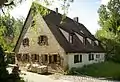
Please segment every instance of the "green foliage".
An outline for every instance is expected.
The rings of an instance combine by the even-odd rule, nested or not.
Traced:
[[[9,75],[7,70],[6,69],[7,64],[6,63],[4,57],[4,53],[2,47],[0,45],[0,81],[5,82],[7,82],[6,78],[7,80],[8,76]]]
[[[102,77],[110,79],[113,79],[120,80],[120,69],[119,71],[120,67],[120,63],[116,63],[112,62],[108,61],[110,62],[105,62],[93,64],[85,66],[81,68],[72,68],[69,73],[71,75],[84,75],[96,77]]]
[[[20,77],[18,72],[20,71],[18,70],[13,70],[11,74],[10,75],[6,69],[7,65],[7,64],[4,57],[5,56],[3,50],[1,46],[0,47],[0,81],[3,82],[24,82],[23,78],[22,80],[21,78],[22,77]]]
[[[15,54],[13,53],[8,53],[10,52],[6,53],[6,60],[8,61],[5,61],[9,64],[15,64]]]
[[[0,16],[0,44],[4,50],[8,51],[12,51],[14,46],[15,46],[16,40],[17,40],[20,33],[21,28],[23,24],[23,21],[18,19],[17,20],[10,16],[10,14],[8,14]]]
[[[38,3],[37,2],[33,2],[32,5],[32,13],[34,17],[37,13],[39,13],[43,16],[45,16],[51,12],[49,11],[48,10],[48,9],[42,6]]]
[[[99,15],[99,20],[98,22],[99,24],[102,28],[96,32],[96,36],[102,43],[107,52],[107,56],[106,54],[107,59],[112,59],[112,60],[120,62],[120,54],[119,56],[120,52],[119,50],[120,46],[120,36],[119,38],[120,32],[119,34],[120,30],[120,1],[118,0],[110,0],[110,1],[107,6],[105,5],[101,5],[98,11]]]

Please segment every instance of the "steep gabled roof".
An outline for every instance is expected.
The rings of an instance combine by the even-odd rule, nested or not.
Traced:
[[[30,25],[31,22],[33,18],[32,19],[32,14],[31,10],[32,12],[31,7],[30,9],[27,16],[21,31],[17,41],[14,49],[13,52],[17,52],[17,51],[19,48],[23,38],[25,34],[25,33]],[[29,19],[29,20],[28,21],[28,19]],[[24,31],[25,31],[25,32],[24,33]]]
[[[97,41],[95,40],[99,41],[91,34],[83,24],[79,23],[68,17],[65,18],[63,22],[64,23],[61,23],[63,15],[60,14],[48,9],[49,12],[50,10],[50,13],[43,17],[43,18],[47,24],[49,28],[62,48],[64,49],[66,53],[78,53],[78,52],[82,53],[95,52],[97,53],[104,52],[104,51],[103,47],[99,44],[100,45],[95,44],[93,47],[87,40],[86,43],[88,44],[84,45],[82,42],[75,33],[76,33],[81,36],[85,38],[88,38],[94,41]],[[18,40],[14,50],[14,52],[16,48],[19,48],[21,40],[22,39],[24,34],[23,35],[23,31],[30,25],[30,22],[26,22],[28,21],[28,18],[32,10],[30,8],[30,10],[27,17],[24,25]],[[72,44],[68,41],[67,40],[63,33],[62,33],[60,29],[64,30],[65,31],[69,34],[74,34],[73,40],[73,44]],[[32,21],[32,18],[30,18],[29,21]],[[27,25],[25,24],[28,23]]]

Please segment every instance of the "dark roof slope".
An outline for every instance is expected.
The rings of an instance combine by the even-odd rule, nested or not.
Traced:
[[[70,52],[84,52],[82,53],[87,52],[99,52],[97,53],[101,52],[105,52],[104,51],[103,47],[99,44],[99,46],[96,45],[96,43],[93,47],[88,41],[86,43],[88,44],[84,45],[74,33],[77,33],[85,38],[89,38],[94,41],[97,41],[95,40],[99,41],[91,34],[83,24],[77,22],[72,19],[71,19],[68,17],[66,17],[66,18],[61,25],[62,17],[62,15],[58,13],[58,14],[54,11],[50,10],[51,12],[47,15],[44,17],[43,17],[46,22],[48,25],[48,26],[56,38],[56,39],[59,43],[64,49],[65,51],[69,53]],[[61,33],[60,28],[67,32],[71,34],[72,32],[74,35],[73,39],[74,38],[73,44],[72,44],[69,42],[67,40],[64,36],[62,32]]]
[[[80,35],[85,38],[89,38],[94,41],[97,40],[87,29],[83,24],[77,22],[72,19],[71,19],[68,17],[65,18],[63,22],[64,23],[61,23],[63,15],[60,14],[48,9],[51,12],[42,18],[44,18],[44,19],[51,31],[54,35],[56,39],[60,45],[65,51],[65,52],[70,53],[78,53],[78,52],[82,53],[95,52],[97,53],[104,52],[104,50],[103,48],[100,44],[98,45],[95,44],[93,47],[88,41],[86,41],[86,45],[83,44],[79,39],[75,33],[79,34]],[[73,40],[73,44],[72,44],[68,41],[67,40],[63,34],[60,30],[60,28],[67,32],[71,34],[71,33],[74,34]],[[22,31],[24,30],[25,26],[23,26],[23,30]],[[20,33],[20,37],[19,38],[21,38],[22,37]],[[32,11],[31,8],[30,11]],[[18,40],[19,43],[19,39]],[[17,44],[16,45],[17,47]]]

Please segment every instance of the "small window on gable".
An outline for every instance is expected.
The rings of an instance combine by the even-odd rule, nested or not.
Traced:
[[[23,45],[24,47],[29,46],[29,40],[30,39],[26,38],[24,39],[23,40]]]
[[[89,54],[89,61],[94,60],[94,54]]]
[[[33,20],[31,24],[31,28],[32,27],[35,25],[35,21]]]
[[[72,45],[73,43],[73,38],[74,34],[70,33],[72,34],[69,34],[69,41]]]
[[[38,37],[38,43],[40,46],[44,45],[48,45],[48,40],[47,36],[43,35],[42,35]]]

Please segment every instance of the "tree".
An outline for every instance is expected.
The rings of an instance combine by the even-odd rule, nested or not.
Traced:
[[[97,31],[96,36],[103,44],[103,45],[107,52],[107,57],[108,59],[111,58],[116,61],[119,61],[120,63],[120,54],[119,56],[120,52],[119,50],[120,46],[120,36],[119,38],[120,32],[119,34],[120,30],[120,0],[110,0],[108,3],[108,5],[101,5],[98,11],[99,16],[99,20],[98,22],[101,27],[102,27],[101,29]],[[112,55],[109,54],[111,53]]]
[[[5,15],[4,10],[4,8],[10,9],[13,8],[13,7],[18,5],[18,4],[23,2],[27,0],[1,0],[0,3],[0,8]],[[41,0],[47,5],[53,5],[51,4],[55,1],[59,1],[61,3],[61,7],[63,11],[64,9],[64,14],[67,14],[69,6],[71,5],[69,4],[75,0]],[[35,0],[38,1],[40,0]]]
[[[7,79],[9,75],[7,70],[6,69],[7,64],[6,63],[4,57],[4,53],[2,47],[0,45],[0,81],[5,82],[7,82]]]
[[[4,50],[8,51],[12,51],[15,45],[16,41],[17,40],[20,33],[21,29],[23,25],[23,20],[18,19],[14,19],[11,15],[10,17],[10,14],[8,14],[0,16],[0,44]]]

